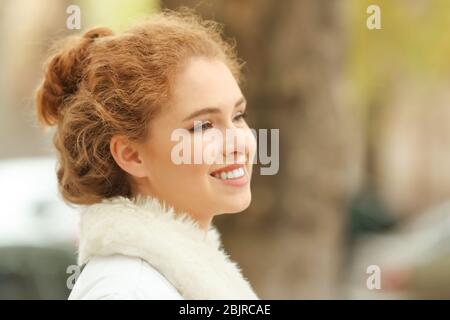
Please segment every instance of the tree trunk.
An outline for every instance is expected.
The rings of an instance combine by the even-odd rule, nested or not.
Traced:
[[[252,186],[253,199],[252,204],[246,212],[238,215],[227,215],[216,218],[215,222],[222,231],[224,246],[233,259],[237,261],[261,298],[270,299],[335,298],[343,252],[343,228],[345,220],[345,210],[354,179],[355,168],[350,137],[348,110],[341,101],[343,49],[339,1],[261,0],[223,0],[198,2],[194,0],[163,0],[162,8],[175,9],[180,6],[194,7],[204,18],[211,18],[225,24],[225,34],[237,40],[239,56],[247,62],[245,71],[247,82],[243,89],[249,103],[250,126],[254,128],[280,128],[280,171],[274,176],[261,176],[258,165],[254,170]]]

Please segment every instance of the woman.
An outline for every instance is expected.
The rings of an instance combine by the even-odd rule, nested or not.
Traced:
[[[234,47],[222,39],[220,25],[211,21],[204,21],[188,11],[164,11],[117,35],[105,28],[95,28],[80,36],[69,37],[59,45],[46,64],[44,78],[36,93],[37,116],[43,124],[56,127],[54,141],[59,157],[57,176],[62,197],[69,203],[82,206],[78,263],[85,266],[68,299],[258,299],[239,267],[223,251],[218,231],[212,223],[214,215],[242,212],[251,202],[250,181],[256,142],[244,118],[246,103],[239,86],[241,64],[235,53]],[[207,154],[217,160],[185,163],[174,162],[174,150],[179,144],[172,135],[181,128],[191,139],[184,142],[183,155]],[[223,139],[209,139],[203,134],[213,129],[223,134]],[[236,132],[239,139],[224,139],[229,131]]]

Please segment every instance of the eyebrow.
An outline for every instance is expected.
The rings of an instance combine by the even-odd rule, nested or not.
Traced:
[[[194,118],[201,115],[206,114],[217,113],[221,113],[221,109],[216,107],[208,107],[195,111],[183,120],[184,121],[186,121]],[[234,108],[236,108],[242,104],[246,103],[246,100],[243,96],[235,103]]]

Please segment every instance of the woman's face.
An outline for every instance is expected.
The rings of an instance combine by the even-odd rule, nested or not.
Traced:
[[[170,102],[150,124],[149,135],[146,143],[140,147],[140,156],[147,175],[139,180],[141,193],[149,193],[173,206],[179,212],[188,212],[200,221],[210,219],[217,214],[240,212],[249,206],[251,199],[250,184],[253,158],[256,151],[256,140],[245,120],[246,100],[228,67],[219,60],[197,57],[190,59],[175,78]],[[188,163],[181,163],[176,159],[177,155],[187,155]],[[183,139],[174,135],[180,129],[185,129]],[[234,139],[227,139],[227,134],[235,135]],[[194,161],[195,153],[201,157]],[[178,153],[180,146],[184,147],[183,151]],[[222,134],[213,136],[212,132]]]

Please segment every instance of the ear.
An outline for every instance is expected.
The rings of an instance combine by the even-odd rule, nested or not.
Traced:
[[[141,150],[137,144],[131,142],[126,138],[122,136],[113,136],[110,142],[110,151],[115,161],[119,167],[132,176],[139,178],[147,177],[148,173],[145,168],[142,158]]]

